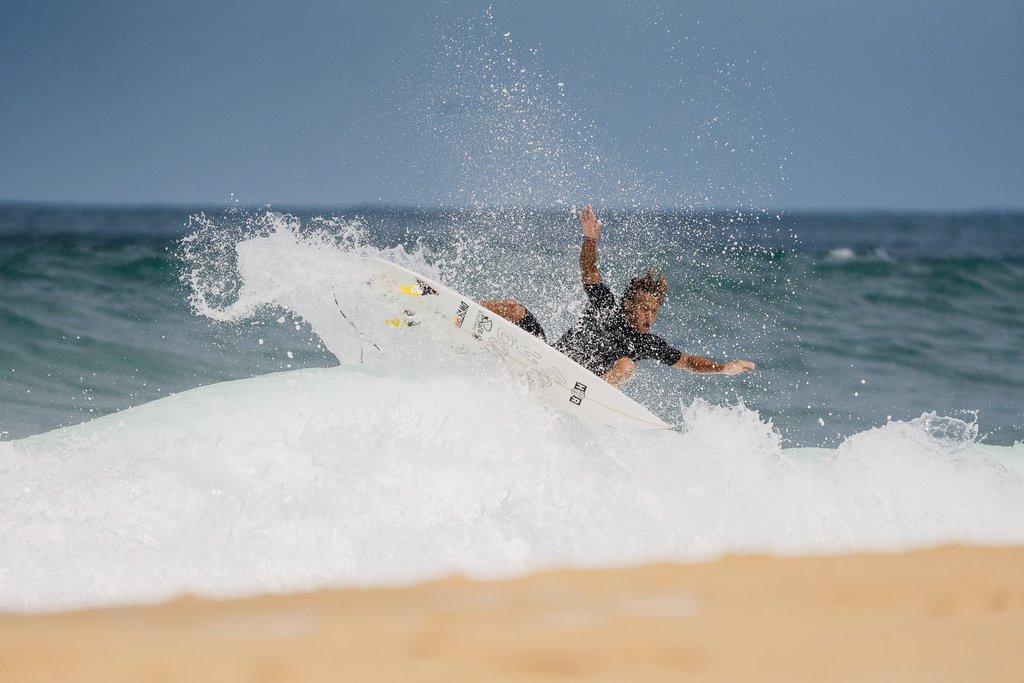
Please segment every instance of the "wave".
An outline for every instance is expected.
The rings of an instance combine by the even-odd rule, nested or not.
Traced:
[[[219,596],[336,586],[404,583],[450,573],[492,578],[558,566],[610,566],[658,560],[698,560],[730,552],[810,553],[903,548],[951,542],[994,543],[1024,542],[1024,449],[978,445],[976,424],[934,415],[892,423],[852,436],[836,449],[785,449],[771,423],[744,405],[717,406],[698,400],[679,409],[679,433],[627,433],[586,423],[550,410],[496,373],[446,372],[412,360],[400,367],[347,366],[292,371],[206,386],[75,426],[0,445],[0,557],[7,558],[0,581],[0,610],[37,611],[164,599],[182,592]]]
[[[33,611],[164,599],[185,591],[215,596],[336,586],[403,583],[454,572],[491,578],[558,566],[609,566],[657,560],[697,561],[729,552],[807,553],[909,548],[949,542],[1024,543],[1024,446],[996,447],[978,444],[978,423],[931,413],[858,432],[835,448],[787,449],[775,423],[737,400],[684,400],[666,389],[657,394],[658,367],[632,385],[678,432],[629,433],[582,422],[537,403],[485,356],[459,355],[424,325],[413,334],[380,334],[382,316],[395,313],[367,282],[362,257],[379,254],[444,280],[446,264],[459,257],[458,244],[444,253],[369,245],[359,222],[315,222],[305,231],[291,217],[269,214],[232,236],[202,224],[183,242],[184,278],[194,311],[211,320],[243,325],[275,318],[280,325],[255,326],[249,333],[264,335],[279,327],[306,325],[342,365],[285,372],[204,386],[78,425],[0,444],[0,610]],[[550,319],[565,295],[553,285],[522,283]],[[551,283],[572,278],[551,270]]]
[[[894,258],[884,249],[878,248],[866,253],[860,254],[852,248],[843,246],[830,249],[825,256],[825,262],[842,263],[857,261],[871,261],[892,262]]]

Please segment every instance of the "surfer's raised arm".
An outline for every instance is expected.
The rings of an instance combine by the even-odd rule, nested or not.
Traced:
[[[584,238],[580,256],[580,266],[583,285],[593,285],[601,282],[601,277],[597,267],[597,242],[602,224],[597,218],[593,210],[592,205],[588,204],[578,214],[582,227]]]

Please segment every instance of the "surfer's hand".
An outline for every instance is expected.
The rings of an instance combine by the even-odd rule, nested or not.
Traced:
[[[602,222],[598,220],[592,208],[592,205],[588,204],[577,214],[581,222],[584,237],[595,240],[598,239]]]
[[[732,376],[745,372],[752,372],[756,367],[754,363],[748,360],[733,360],[725,363],[721,373]]]

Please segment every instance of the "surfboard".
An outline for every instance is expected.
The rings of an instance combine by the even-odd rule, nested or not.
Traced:
[[[417,315],[432,314],[448,320],[453,338],[494,356],[507,364],[514,379],[527,385],[529,389],[556,409],[601,423],[635,430],[660,430],[673,428],[642,405],[540,339],[481,306],[475,301],[440,283],[392,262],[377,258],[369,258],[370,265],[382,275],[382,286],[400,300],[401,309],[414,314],[411,318],[400,315],[386,319],[382,324],[395,328],[405,328]]]

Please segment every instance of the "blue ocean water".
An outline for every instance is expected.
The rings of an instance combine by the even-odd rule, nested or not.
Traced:
[[[514,296],[526,303],[554,337],[569,326],[584,304],[578,278],[579,226],[571,211],[358,209],[317,211],[105,209],[7,205],[0,215],[0,611],[30,611],[164,599],[183,592],[218,595],[411,581],[451,573],[499,577],[554,566],[607,566],[659,560],[689,561],[729,552],[805,553],[908,548],[949,542],[1024,543],[1024,370],[1016,359],[1024,339],[1024,216],[1017,214],[874,214],[674,213],[601,210],[600,268],[614,291],[647,264],[664,270],[672,288],[654,329],[687,352],[754,359],[758,372],[737,377],[699,376],[645,362],[625,390],[679,430],[641,434],[586,423],[553,410],[507,379],[488,356],[460,356],[424,325],[379,338],[384,360],[364,365],[350,350],[361,338],[352,326],[335,324],[339,305],[361,326],[389,317],[357,271],[363,255],[395,258],[476,298]]]
[[[609,212],[600,256],[606,279],[621,288],[637,259],[665,270],[673,291],[655,329],[682,349],[719,358],[748,357],[760,366],[756,376],[723,381],[644,368],[659,386],[638,379],[637,397],[670,406],[699,396],[716,403],[740,402],[770,418],[789,446],[833,446],[857,431],[932,411],[977,420],[983,442],[1005,445],[1024,439],[1024,369],[1015,359],[1024,342],[1024,219],[1021,214],[791,214],[743,220],[724,214],[704,216]],[[290,368],[331,366],[338,362],[299,317],[281,325],[277,311],[251,320],[217,323],[191,311],[189,286],[180,279],[187,268],[178,241],[190,232],[190,210],[100,209],[5,206],[0,212],[0,433],[9,440],[72,424],[190,388]],[[355,220],[367,240],[380,247],[426,248],[451,284],[479,298],[507,295],[520,297],[556,335],[569,325],[582,300],[575,273],[578,241],[571,213],[523,212],[500,219],[520,223],[513,231],[493,231],[491,217],[457,212],[384,209],[291,212],[305,228],[324,229],[332,215],[338,236]],[[207,236],[206,269],[223,266],[212,245],[231,247],[263,214],[236,211],[210,212],[218,236]]]

